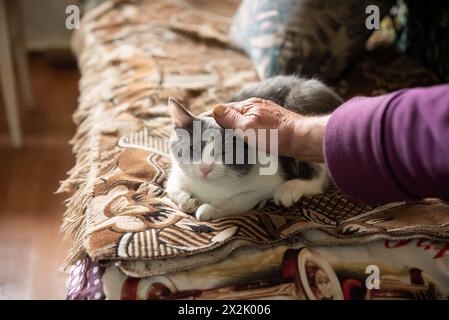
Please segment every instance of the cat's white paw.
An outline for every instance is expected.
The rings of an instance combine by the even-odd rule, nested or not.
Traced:
[[[199,206],[196,212],[196,218],[201,221],[208,221],[212,220],[217,213],[217,209],[214,207],[208,204],[203,204]]]
[[[299,200],[304,194],[304,186],[302,181],[298,179],[293,179],[295,180],[290,180],[285,182],[278,187],[275,191],[273,198],[276,205],[281,205],[285,207],[290,207]]]
[[[196,198],[192,197],[189,193],[182,191],[181,190],[177,196],[177,199],[175,200],[178,204],[179,208],[183,211],[187,213],[193,213],[197,210],[200,205],[200,201]]]

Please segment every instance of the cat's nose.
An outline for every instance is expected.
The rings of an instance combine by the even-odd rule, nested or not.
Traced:
[[[202,173],[204,177],[208,177],[206,176],[212,171],[213,165],[214,164],[209,164],[201,163],[199,166],[199,168]]]

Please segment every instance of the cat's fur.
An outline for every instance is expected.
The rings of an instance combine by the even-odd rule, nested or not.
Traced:
[[[241,164],[227,164],[215,163],[205,169],[200,164],[182,163],[173,155],[179,148],[182,142],[175,132],[171,138],[172,166],[166,187],[167,194],[184,212],[195,213],[197,218],[201,220],[208,220],[220,218],[230,215],[240,214],[250,210],[263,200],[273,198],[275,203],[288,207],[294,204],[304,195],[311,195],[322,193],[327,186],[329,180],[324,164],[300,161],[285,157],[278,157],[279,163],[277,172],[273,175],[261,175],[259,170],[261,166],[259,162],[255,164],[249,164],[248,148],[245,144],[245,161]],[[329,88],[319,81],[314,79],[304,79],[293,76],[277,76],[243,90],[233,97],[230,102],[242,101],[254,97],[270,100],[290,110],[303,115],[312,115],[327,114],[331,112],[342,103],[342,99]],[[225,145],[232,143],[235,150],[239,138],[233,135],[225,134],[223,129],[210,117],[194,116],[176,100],[171,98],[169,102],[169,110],[176,129],[182,128],[187,129],[191,134],[193,120],[200,120],[202,130],[210,129],[219,130],[225,137],[222,142],[223,150]],[[208,149],[214,143],[202,141],[200,158],[204,160]],[[211,155],[216,160],[226,155]],[[205,177],[201,170],[211,170]]]

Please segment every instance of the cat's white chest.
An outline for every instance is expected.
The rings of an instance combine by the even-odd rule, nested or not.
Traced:
[[[179,180],[181,189],[189,191],[193,196],[197,198],[203,203],[207,203],[225,212],[235,214],[245,212],[253,208],[261,201],[268,199],[272,197],[277,187],[284,181],[279,175],[260,175],[257,166],[254,166],[249,174],[234,181],[212,181],[197,179],[195,180],[189,179],[180,172],[178,174],[182,176]]]

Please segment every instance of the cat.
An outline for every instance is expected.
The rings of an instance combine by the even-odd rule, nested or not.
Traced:
[[[176,203],[182,211],[194,214],[201,222],[244,213],[252,209],[262,201],[272,198],[276,204],[288,207],[294,204],[304,195],[315,195],[323,192],[331,183],[324,164],[301,161],[276,155],[278,170],[272,175],[260,175],[262,165],[258,159],[250,156],[252,150],[236,135],[230,134],[217,124],[213,117],[195,116],[176,99],[168,98],[169,112],[175,129],[170,141],[172,165],[166,185],[167,196]],[[231,98],[228,102],[238,102],[253,97],[270,100],[287,109],[303,115],[319,115],[328,114],[344,102],[337,94],[319,80],[301,78],[294,76],[276,76],[244,89]],[[221,148],[223,152],[211,153],[215,140],[198,141],[195,150],[194,131],[199,129],[203,132],[215,130],[222,135]],[[232,164],[220,160],[226,159],[226,152],[232,144]],[[240,162],[236,161],[236,148],[243,145],[243,154]],[[181,150],[189,150],[188,155],[180,159]],[[184,139],[178,134],[182,131],[189,134]],[[191,161],[196,158],[198,163]]]

